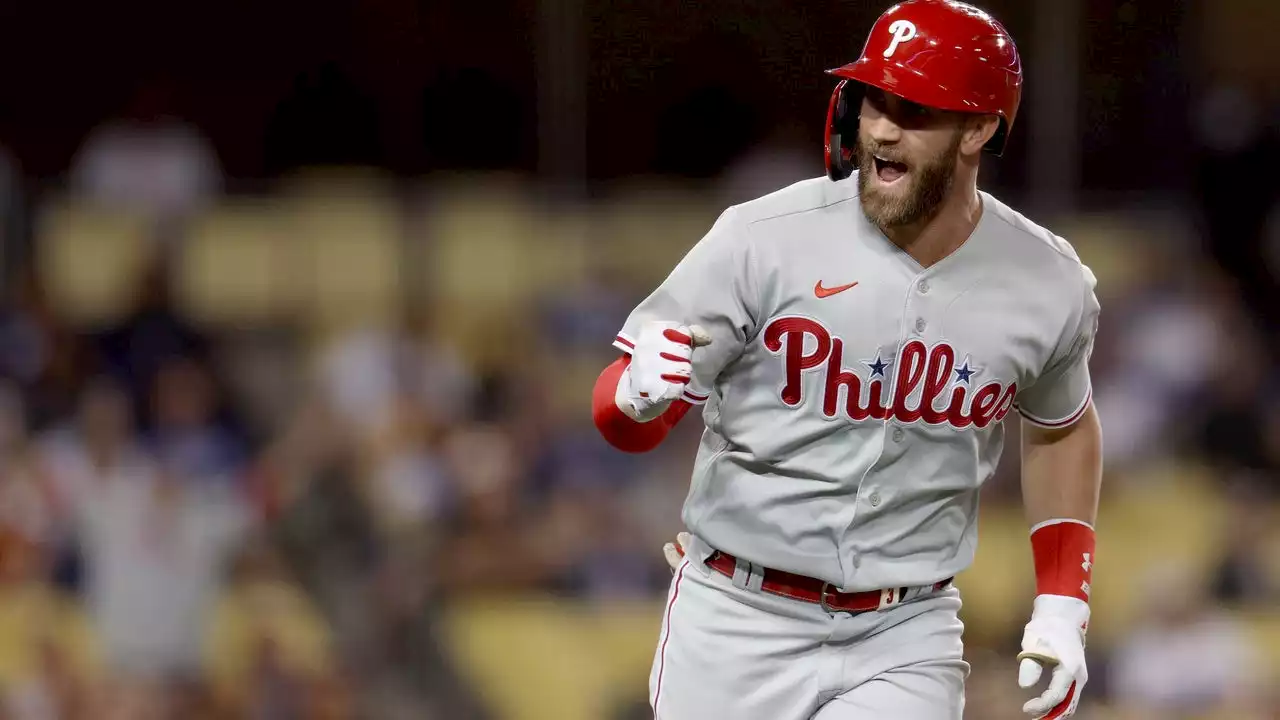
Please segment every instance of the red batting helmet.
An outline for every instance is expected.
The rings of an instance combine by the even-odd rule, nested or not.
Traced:
[[[1003,151],[1021,99],[1022,75],[1019,55],[1010,34],[991,16],[976,7],[951,0],[907,0],[890,8],[875,22],[858,61],[827,72],[842,78],[832,95],[828,115],[826,159],[828,174],[834,181],[849,177],[855,167],[853,158],[862,85],[870,85],[924,106],[953,111],[999,115],[1000,125],[985,149],[999,156]]]

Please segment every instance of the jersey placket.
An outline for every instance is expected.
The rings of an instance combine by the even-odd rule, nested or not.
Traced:
[[[899,335],[892,353],[893,361],[887,392],[888,414],[880,423],[880,450],[875,460],[864,470],[855,495],[854,513],[844,531],[840,549],[842,556],[847,551],[852,560],[855,573],[860,561],[861,551],[855,538],[859,518],[866,512],[877,513],[885,500],[878,485],[878,470],[886,459],[895,459],[907,451],[910,445],[910,433],[897,420],[893,412],[893,405],[897,390],[898,368],[903,347],[914,339],[929,343],[928,332],[931,318],[926,300],[932,289],[929,269],[921,269],[911,280],[905,288]],[[852,578],[846,569],[845,587],[852,585]]]

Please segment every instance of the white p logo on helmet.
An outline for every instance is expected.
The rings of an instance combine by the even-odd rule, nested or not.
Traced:
[[[882,56],[889,58],[893,55],[900,44],[908,41],[916,37],[917,30],[915,25],[910,21],[899,19],[891,23],[889,27],[889,31],[893,36],[892,40]]]

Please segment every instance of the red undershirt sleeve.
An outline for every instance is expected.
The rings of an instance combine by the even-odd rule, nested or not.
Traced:
[[[596,381],[593,392],[592,406],[594,422],[601,435],[614,447],[625,452],[636,453],[647,452],[657,447],[692,406],[688,401],[676,399],[662,415],[647,423],[637,422],[621,411],[615,403],[615,393],[622,374],[630,362],[630,355],[624,355],[604,369]]]

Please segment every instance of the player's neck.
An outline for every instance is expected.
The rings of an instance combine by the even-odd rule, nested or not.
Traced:
[[[976,186],[976,179],[964,181],[957,177],[957,181],[935,214],[928,219],[912,225],[883,229],[886,236],[907,253],[923,267],[929,267],[951,254],[967,241],[977,224],[983,211],[982,201]]]

